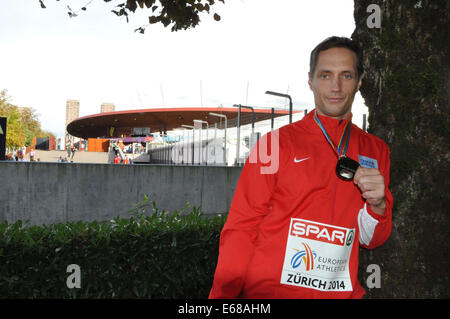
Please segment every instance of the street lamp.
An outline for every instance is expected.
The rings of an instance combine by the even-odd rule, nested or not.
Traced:
[[[206,166],[208,162],[208,137],[209,123],[206,121],[193,119],[194,123],[201,123],[201,128],[202,130],[202,124],[205,123],[206,123],[207,127],[206,140]],[[202,142],[201,131],[200,132],[200,158],[202,162]]]
[[[185,128],[189,128],[192,129],[192,134],[193,132],[192,137],[193,137],[192,142],[193,142],[192,145],[192,164],[194,164],[194,131],[195,127],[193,126],[182,124],[184,125],[180,125]]]
[[[186,159],[186,163],[188,157],[187,150],[186,135],[187,129],[183,127],[180,127],[172,129],[176,132],[180,131],[182,131],[181,135],[177,135],[175,136],[180,138],[179,139],[177,143],[177,147],[181,145],[181,155],[182,159],[181,163],[184,164],[185,164],[185,157]],[[175,147],[176,150],[178,151],[180,148]],[[172,151],[173,153],[173,148]],[[185,150],[186,148],[186,152]]]
[[[209,115],[220,117],[224,118],[225,119],[225,123],[224,140],[225,138],[224,150],[223,155],[224,159],[224,163],[225,167],[227,165],[226,156],[227,138],[227,117],[226,115],[210,112]]]
[[[289,99],[289,123],[292,123],[292,108],[293,108],[292,104],[292,100],[291,96],[287,94],[279,93],[271,91],[266,91],[265,94],[273,95],[275,96],[287,98]]]
[[[236,156],[236,160],[238,165],[240,165],[239,159],[240,157],[240,122],[241,112],[241,108],[246,108],[251,110],[252,112],[252,136],[254,132],[254,127],[255,117],[254,108],[249,106],[244,106],[240,104],[238,105],[233,105],[233,107],[237,107],[238,109],[237,128],[237,139]]]

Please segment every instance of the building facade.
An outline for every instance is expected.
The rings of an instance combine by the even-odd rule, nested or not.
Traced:
[[[75,141],[75,137],[71,135],[67,132],[67,125],[71,122],[79,117],[80,102],[76,100],[67,100],[66,105],[66,118],[65,125],[66,129],[65,134],[65,144],[66,150],[73,145]]]

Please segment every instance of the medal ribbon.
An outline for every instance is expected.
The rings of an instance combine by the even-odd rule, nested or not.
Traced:
[[[330,138],[325,129],[318,116],[316,110],[315,112],[314,117],[315,122],[319,126],[330,145],[336,153],[338,157],[339,158],[344,157],[346,154],[349,144],[351,125],[351,121],[348,121],[341,136],[339,140],[339,144],[336,147]],[[344,141],[345,139],[345,145],[342,154],[341,153],[342,148]]]

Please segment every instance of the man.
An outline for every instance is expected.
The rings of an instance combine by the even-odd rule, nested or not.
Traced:
[[[73,146],[72,144],[71,153],[71,160],[73,160],[75,153],[77,149],[74,144]]]
[[[70,158],[71,157],[72,145],[69,144],[71,143],[67,143],[66,146],[67,154],[67,158]]]
[[[359,245],[371,249],[383,244],[390,234],[393,199],[388,187],[390,163],[388,147],[382,140],[363,131],[351,123],[351,108],[355,94],[360,87],[363,75],[362,58],[359,48],[351,39],[331,37],[319,44],[311,53],[309,79],[308,83],[314,95],[315,108],[301,120],[269,133],[260,140],[250,156],[255,155],[262,144],[273,145],[269,140],[278,139],[276,147],[271,146],[269,153],[276,153],[278,147],[279,168],[271,174],[262,174],[262,169],[268,165],[258,157],[256,161],[247,160],[237,185],[227,221],[221,234],[218,264],[209,298],[361,298],[365,292],[357,280]]]

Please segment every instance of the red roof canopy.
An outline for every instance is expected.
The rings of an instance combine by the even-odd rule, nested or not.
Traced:
[[[199,108],[167,108],[145,109],[102,113],[81,117],[74,120],[68,124],[67,130],[70,135],[83,138],[111,137],[130,136],[133,128],[150,128],[151,132],[169,131],[184,125],[194,126],[194,120],[202,120],[207,122],[211,125],[220,121],[220,117],[214,116],[209,114],[210,112],[227,115],[228,127],[237,126],[236,121],[238,114],[238,107],[226,108],[197,107]],[[271,109],[260,109],[254,108],[255,122],[266,120],[271,118]],[[252,120],[252,110],[245,108],[241,108],[241,125],[249,124]],[[284,110],[274,110],[274,117],[288,115],[290,111]]]

